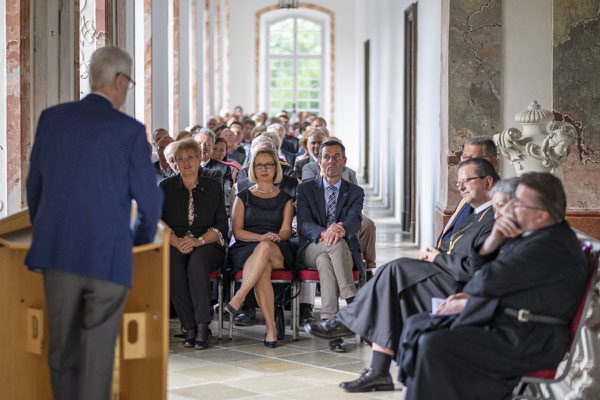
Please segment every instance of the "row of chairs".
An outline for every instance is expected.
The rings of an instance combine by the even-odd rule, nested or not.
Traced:
[[[299,308],[299,292],[301,283],[319,283],[319,275],[317,270],[303,269],[299,271],[297,279],[294,278],[294,273],[289,270],[273,270],[271,276],[271,283],[286,283],[291,285],[291,299],[292,297],[290,328],[292,331],[292,337],[294,341],[299,340]],[[217,282],[218,292],[217,296],[218,304],[218,339],[222,340],[223,316],[223,301],[224,279],[223,275],[219,270],[215,270],[210,275],[210,281]],[[239,270],[230,280],[230,294],[233,298],[236,282],[241,282],[243,277],[243,270]],[[233,317],[229,314],[229,340],[233,339]],[[359,271],[353,270],[353,278],[356,285],[359,281]]]

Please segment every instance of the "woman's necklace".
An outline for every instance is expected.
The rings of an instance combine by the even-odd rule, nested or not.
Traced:
[[[260,193],[266,194],[267,193],[271,193],[275,191],[277,189],[274,187],[270,188],[272,189],[267,190],[263,190],[259,189],[258,185],[254,185],[255,190],[259,192]]]

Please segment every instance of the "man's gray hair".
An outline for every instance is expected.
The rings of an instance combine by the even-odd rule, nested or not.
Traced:
[[[212,139],[212,143],[214,146],[216,139],[216,135],[211,129],[204,127],[199,129],[195,129],[192,133],[194,139],[197,135],[203,135],[208,136]]]
[[[518,182],[518,177],[513,178],[500,180],[496,182],[488,194],[489,198],[491,199],[495,193],[503,193],[509,200],[514,198],[515,193]]]
[[[262,133],[261,136],[263,136],[267,137],[271,139],[275,145],[275,151],[278,152],[281,146],[281,139],[277,133],[276,132],[267,130],[267,131]]]
[[[262,135],[258,136],[252,140],[251,145],[251,154],[255,154],[255,148],[262,144],[267,144],[271,149],[276,151],[276,145],[271,137],[266,136]]]
[[[468,139],[465,143],[465,145],[479,146],[482,147],[484,157],[497,157],[497,149],[495,144],[491,138],[482,136],[478,136]]]
[[[122,49],[112,46],[107,46],[97,49],[92,55],[90,65],[90,86],[93,88],[99,87],[111,84],[119,73],[131,76],[132,66],[132,60],[129,54]]]
[[[277,133],[276,131],[286,132],[285,131],[285,129],[283,125],[278,123],[275,123],[268,125],[267,131],[269,132],[273,132]]]

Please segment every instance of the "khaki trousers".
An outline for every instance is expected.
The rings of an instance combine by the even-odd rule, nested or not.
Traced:
[[[312,243],[307,246],[304,255],[304,263],[309,268],[318,270],[320,279],[322,307],[321,319],[328,319],[332,317],[339,311],[338,298],[346,299],[354,296],[357,290],[354,284],[352,271],[354,265],[351,253],[346,241],[342,239],[335,244],[328,247],[322,242]]]
[[[376,228],[374,223],[372,219],[363,214],[362,215],[361,227],[358,235],[361,246],[363,250],[363,254],[365,261],[367,265],[367,270],[376,269],[376,252],[375,248],[376,236]]]

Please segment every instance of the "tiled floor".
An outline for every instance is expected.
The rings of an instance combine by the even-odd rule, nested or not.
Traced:
[[[337,387],[340,382],[357,378],[359,373],[370,364],[371,350],[367,343],[357,344],[356,339],[346,339],[348,353],[339,354],[329,351],[326,340],[314,338],[301,330],[299,341],[292,341],[290,329],[286,333],[286,338],[276,349],[268,349],[263,344],[264,329],[258,312],[259,323],[251,327],[234,327],[234,340],[227,340],[227,329],[221,342],[216,338],[217,324],[216,320],[210,325],[214,335],[211,339],[211,348],[204,350],[184,349],[181,340],[172,336],[180,330],[178,320],[171,320],[171,337],[168,376],[169,400],[196,399],[354,399],[401,399],[401,385],[397,383],[395,392],[375,392],[363,394],[352,394],[344,392]],[[417,250],[414,245],[407,243],[408,236],[402,233],[391,217],[376,199],[368,195],[365,204],[365,213],[373,218],[377,227],[377,266],[401,256],[414,256]],[[391,376],[396,377],[397,369],[393,364]],[[316,312],[321,308],[317,297]]]

